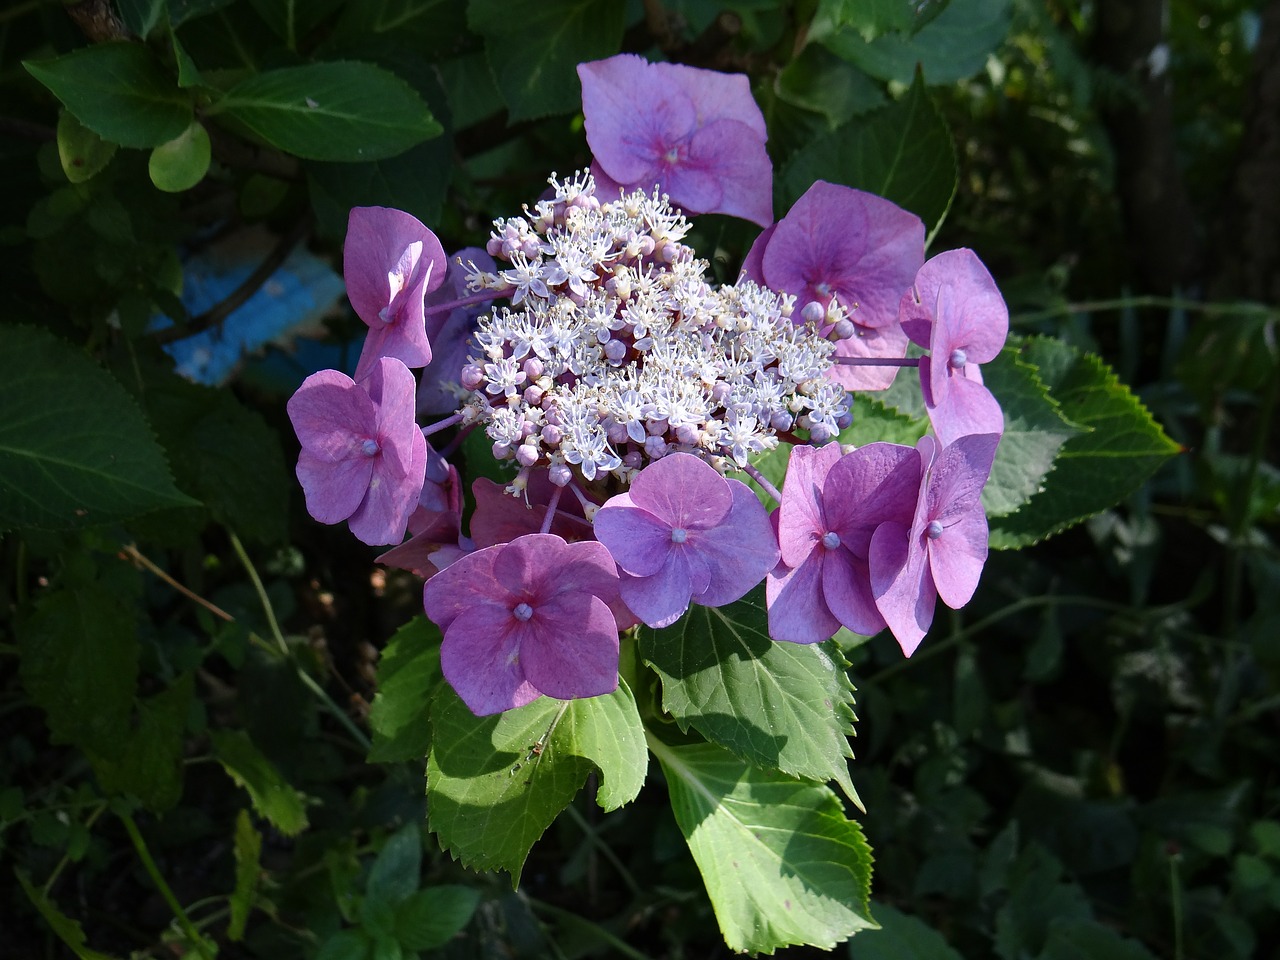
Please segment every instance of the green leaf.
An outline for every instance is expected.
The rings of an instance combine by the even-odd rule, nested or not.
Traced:
[[[651,738],[650,746],[660,762],[667,782],[673,813],[700,870],[727,945],[736,952],[771,953],[779,946],[807,944],[829,949],[856,932],[876,927],[869,910],[871,854],[858,825],[845,817],[839,799],[829,788],[763,771],[708,743],[673,747]]]
[[[79,923],[66,917],[46,895],[34,886],[23,871],[15,869],[15,874],[27,897],[59,939],[81,960],[112,960],[110,956],[88,948],[85,943],[85,935]]]
[[[244,539],[265,544],[279,544],[287,538],[287,513],[292,471],[286,467],[278,432],[272,429],[258,412],[243,405],[231,391],[192,384],[167,369],[144,367],[142,399],[181,485],[201,497],[212,519],[236,531]]]
[[[1021,547],[1040,540],[1115,504],[1141,485],[1164,461],[1182,449],[1169,439],[1143,406],[1102,361],[1063,342],[1047,338],[1029,338],[1019,345],[1019,357],[1034,367],[1066,420],[1088,431],[1068,438],[1059,451],[1054,469],[1046,478],[1042,489],[1013,514],[991,520],[991,545],[995,548]]]
[[[134,611],[107,584],[97,580],[84,580],[47,592],[37,603],[35,613],[16,627],[21,654],[21,680],[32,698],[46,713],[53,743],[72,743],[103,758],[116,755],[129,733],[138,667],[139,649]]]
[[[316,960],[366,960],[371,954],[372,944],[369,938],[360,929],[337,931],[324,942],[316,955]]]
[[[878,441],[913,446],[929,429],[928,419],[912,417],[886,405],[879,395],[855,392],[852,396],[851,410],[853,420],[850,426],[839,434],[839,443],[859,446]],[[914,370],[896,379],[914,376]]]
[[[430,709],[436,687],[442,680],[440,665],[440,630],[423,615],[413,619],[398,630],[381,652],[377,675],[377,693],[370,708],[369,723],[373,736],[368,758],[370,762],[392,763],[425,759],[431,745]]]
[[[128,147],[143,148],[156,146],[179,136],[192,121],[192,107],[189,97],[178,88],[146,47],[139,43],[120,41],[84,47],[58,58],[22,63],[28,72],[48,88],[83,124],[106,140]]]
[[[616,806],[634,797],[643,779],[648,754],[644,752],[641,723],[631,692],[622,681],[614,693],[601,697],[563,702],[544,697],[521,708],[492,716],[476,718],[448,685],[439,688],[432,711],[433,741],[427,767],[429,821],[443,848],[468,867],[479,870],[503,869],[511,873],[514,886],[531,846],[577,793],[594,766],[603,774],[598,802]]]
[[[387,839],[371,867],[366,886],[366,898],[390,904],[401,903],[419,888],[422,857],[422,834],[419,826],[416,822],[403,827]]]
[[[886,904],[875,903],[872,911],[875,919],[880,925],[880,929],[864,931],[849,943],[849,960],[962,960],[961,955],[949,946],[943,936],[916,916],[903,913]]]
[[[575,68],[579,63],[608,57],[620,49],[627,6],[611,0],[546,0],[522,7],[519,16],[513,16],[508,0],[469,0],[467,11],[469,28],[483,36],[489,65],[509,109],[510,122],[580,110],[581,90]]]
[[[984,383],[1000,403],[1005,417],[1005,428],[989,480],[982,494],[983,507],[989,517],[1011,514],[1042,489],[1059,450],[1067,440],[1084,432],[1062,416],[1059,405],[1050,397],[1035,368],[1020,359],[1015,340],[1007,346],[995,360],[983,366]]]
[[[903,3],[898,0],[820,0],[809,33],[810,40],[819,41],[843,29],[855,30],[867,42],[885,33],[910,31],[913,26],[913,4]]]
[[[211,738],[214,755],[234,781],[248,792],[255,810],[286,836],[297,835],[307,826],[307,818],[303,796],[286,782],[275,767],[257,748],[243,731],[235,730],[213,731]]]
[[[922,78],[918,75],[908,92],[899,100],[869,114],[851,120],[799,150],[781,176],[784,192],[792,203],[817,179],[840,183],[883,196],[922,218],[930,238],[936,232],[950,205],[957,183],[957,166],[950,131],[926,92]]]
[[[1044,947],[1051,924],[1059,920],[1084,921],[1091,919],[1092,909],[1078,885],[1061,881],[1063,869],[1061,863],[1039,844],[1031,843],[1018,857],[1010,869],[1008,880],[1009,898],[996,914],[995,952],[1005,960],[1019,960],[1023,957],[1037,956]]]
[[[373,64],[358,62],[329,62],[265,71],[238,84],[210,107],[208,113],[230,118],[272,146],[305,159],[328,161],[370,161],[395,156],[424,140],[441,134],[442,128],[417,92],[397,76]]]
[[[858,802],[848,771],[847,758],[853,757],[848,738],[852,733],[853,695],[844,660],[835,644],[807,645],[773,641],[769,635],[761,587],[740,601],[718,608],[695,606],[674,625],[663,630],[641,629],[639,653],[662,679],[662,705],[684,729],[690,727],[752,764],[779,770],[791,776],[820,781],[836,780],[851,799]]]
[[[1154,955],[1138,941],[1121,935],[1110,927],[1096,921],[1062,918],[1050,921],[1048,941],[1036,960],[1155,960]]]
[[[103,789],[109,792],[130,794],[138,798],[146,808],[156,813],[163,813],[173,808],[181,798],[183,779],[183,746],[186,720],[194,693],[193,674],[185,674],[165,691],[140,702],[138,723],[121,749],[113,750],[110,758],[91,757]]]
[[[234,889],[229,899],[230,916],[227,931],[228,939],[235,942],[243,938],[248,918],[253,906],[261,870],[260,860],[262,845],[262,835],[253,827],[248,810],[241,809],[237,817],[234,839],[234,853],[236,864]]]
[[[192,188],[202,180],[209,169],[211,158],[211,145],[208,133],[199,121],[193,121],[184,132],[174,139],[154,148],[151,153],[148,165],[149,176],[154,185],[162,191],[172,193],[182,192]]]
[[[65,110],[60,113],[56,135],[58,152],[63,171],[71,183],[81,183],[89,180],[106,167],[116,152],[118,145],[106,141],[82,124],[70,111]]]
[[[122,18],[130,32],[141,38],[146,38],[165,13],[166,0],[116,0]]]
[[[438,885],[419,890],[398,906],[395,911],[395,934],[402,946],[409,951],[431,950],[443,946],[469,923],[480,901],[480,892],[474,888],[458,885]]]
[[[896,4],[902,11],[895,16],[883,16],[884,7],[893,0],[875,0],[869,5],[862,0],[842,0],[823,6],[842,8],[857,29],[838,29],[842,24],[830,19],[820,24],[818,34],[813,39],[874,77],[907,84],[919,67],[931,85],[950,84],[970,77],[982,68],[991,52],[1003,41],[1009,30],[1011,19],[1011,0],[952,0],[916,32],[907,32],[915,23],[904,23],[904,18],[911,17],[910,4]],[[856,13],[860,7],[866,10],[866,14]]]
[[[790,104],[822,114],[833,129],[854,116],[881,106],[887,98],[880,86],[863,73],[816,44],[810,44],[782,70],[775,85],[778,96]],[[906,6],[892,0],[900,8]]]
[[[6,326],[0,329],[0,425],[0,531],[17,526],[70,529],[117,522],[155,509],[197,504],[175,488],[163,455],[133,400],[109,374],[69,345],[46,332],[29,327]]]

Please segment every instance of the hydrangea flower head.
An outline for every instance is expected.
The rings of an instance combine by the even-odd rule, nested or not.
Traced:
[[[970,249],[957,249],[938,254],[921,267],[910,290],[902,297],[899,313],[904,330],[915,343],[929,348],[930,356],[921,359],[920,378],[930,419],[939,440],[945,445],[966,434],[1003,433],[1003,415],[998,403],[982,383],[979,365],[997,358],[1007,337],[1009,324],[1008,309],[989,271]]]
[[[920,459],[915,448],[887,443],[872,443],[844,455],[837,443],[818,448],[798,446],[792,451],[779,511],[775,514],[782,560],[770,574],[766,586],[770,635],[777,640],[814,644],[830,637],[843,625],[861,635],[871,636],[886,626],[872,596],[868,556],[874,528],[889,519],[905,524],[911,520],[920,485]]]
[[[440,663],[444,676],[473,713],[482,716],[520,707],[543,695],[561,700],[610,694],[618,685],[619,632],[606,598],[617,596],[617,568],[605,547],[593,541],[569,543],[552,534],[531,534],[465,555],[428,580],[424,590],[424,611],[444,632]]]
[[[877,526],[871,539],[869,557],[872,588],[877,606],[907,657],[913,653],[931,624],[938,596],[953,610],[967,603],[975,591],[988,551],[988,524],[981,502],[982,489],[989,475],[1000,436],[996,434],[963,436],[935,454],[936,442],[926,435],[918,446],[929,468],[920,488],[913,518],[908,525],[892,519]]]
[[[637,474],[627,492],[612,497],[595,515],[595,532],[624,573],[619,586],[623,600],[635,615],[653,628],[673,624],[687,609],[691,601],[707,606],[720,606],[741,598],[776,564],[778,553],[770,522],[761,503],[744,483],[724,477],[698,457],[677,452],[651,464]]]
[[[779,222],[756,239],[743,265],[744,275],[765,286],[796,297],[798,315],[830,327],[846,317],[853,325],[852,334],[837,341],[836,356],[861,357],[902,357],[908,340],[898,324],[899,301],[924,260],[924,225],[919,218],[886,199],[846,186],[817,181]],[[836,365],[827,374],[850,389],[883,389],[891,383],[897,368]]]
[[[415,381],[411,372],[401,361],[383,356],[377,362],[361,384],[335,370],[323,370],[308,377],[290,399],[286,407],[302,447],[296,470],[311,516],[324,524],[347,520],[353,535],[369,545],[397,543],[402,539],[424,483],[427,456],[425,439],[414,418]]]
[[[765,227],[772,222],[772,166],[764,146],[767,135],[764,117],[752,96],[748,77],[669,63],[651,63],[635,54],[620,54],[610,58],[578,65],[587,139],[595,160],[592,168],[602,196],[608,199],[638,189],[647,193],[656,188],[670,197],[672,203],[691,213],[722,213],[744,218]]]
[[[395,357],[410,367],[423,367],[431,361],[431,348],[425,328],[424,295],[444,283],[446,268],[445,254],[435,234],[408,213],[385,207],[356,207],[350,213],[344,249],[344,272],[349,298],[357,314],[370,328],[356,369],[356,380],[364,380],[381,356]]]

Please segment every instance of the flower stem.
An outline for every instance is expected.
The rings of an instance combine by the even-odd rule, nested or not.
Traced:
[[[488,302],[508,295],[513,288],[503,288],[496,291],[485,291],[442,304],[434,305],[424,309],[424,316],[429,316],[478,303]]]
[[[227,532],[233,548],[244,567],[266,616],[271,633],[282,656],[291,664],[302,683],[317,697],[324,708],[340,722],[361,748],[367,751],[371,745],[370,740],[294,657],[286,641],[276,618],[269,598],[253,564],[239,539],[229,528]]]
[[[190,919],[157,867],[136,824],[128,813],[118,813],[119,817],[129,835],[133,845],[147,873],[174,915],[196,953],[205,960],[213,960],[213,954],[209,951],[207,943]]]
[[[455,413],[447,418],[425,427],[421,428],[424,437],[426,437],[460,423],[462,419],[462,413]]]
[[[836,356],[832,358],[834,364],[856,366],[881,366],[904,367],[918,367],[920,358],[849,357],[843,356]]]
[[[556,487],[553,492],[539,532],[545,534],[549,532],[552,522],[557,511],[558,504],[564,489],[563,487]]]
[[[776,503],[780,504],[782,499],[782,495],[780,491],[751,464],[746,464],[742,468]]]

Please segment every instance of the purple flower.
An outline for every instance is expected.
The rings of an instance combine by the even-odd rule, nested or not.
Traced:
[[[824,312],[834,298],[845,311],[855,327],[854,336],[837,341],[837,357],[903,357],[908,339],[898,325],[899,300],[924,260],[924,225],[919,218],[881,197],[845,186],[816,181],[777,224],[760,234],[743,264],[744,275],[762,285],[797,297],[797,318],[809,303],[818,303]],[[897,368],[836,364],[827,375],[849,389],[885,389],[891,384]]]
[[[358,384],[340,371],[323,370],[307,378],[287,403],[288,413],[302,447],[296,470],[311,516],[322,523],[348,521],[353,534],[368,545],[400,542],[423,485],[426,466],[426,442],[414,416],[415,381],[412,372],[399,360],[385,357],[377,361],[366,380]]]
[[[657,186],[676,205],[691,213],[726,213],[766,226],[772,222],[772,166],[764,146],[767,136],[764,117],[752,97],[748,77],[668,63],[651,63],[631,53],[579,65],[587,140],[595,158],[592,167],[601,199],[638,189],[650,192]]]
[[[423,367],[431,361],[431,347],[425,330],[424,295],[444,283],[446,266],[444,251],[435,235],[415,218],[399,210],[380,207],[356,207],[350,213],[344,249],[344,274],[349,298],[357,314],[370,328],[356,369],[356,380],[364,380],[380,356],[395,357],[410,367]]]
[[[474,331],[475,320],[490,307],[489,302],[479,302],[456,307],[449,312],[439,311],[426,317],[425,329],[433,354],[432,363],[422,376],[418,392],[418,413],[449,414],[457,409],[460,400],[450,385],[457,384],[468,353],[467,341]],[[467,272],[462,265],[473,262],[481,271],[492,272],[497,268],[493,259],[484,249],[469,247],[459,251],[449,259],[443,283],[425,297],[425,307],[430,308],[465,299],[470,293],[466,285]]]
[[[457,547],[464,541],[460,536],[460,523],[463,507],[461,482],[457,469],[446,461],[428,443],[425,479],[416,507],[408,519],[409,539],[377,557],[375,562],[407,570],[426,580],[443,568],[439,551]]]
[[[937,597],[954,610],[966,604],[975,591],[988,551],[988,523],[980,499],[1001,436],[994,434],[964,436],[944,448],[934,459],[937,444],[927,435],[919,444],[921,457],[932,462],[919,492],[913,518],[908,525],[893,519],[878,526],[871,539],[869,560],[872,590],[877,606],[907,657],[913,653],[931,624]]]
[[[842,456],[839,444],[829,444],[821,448],[797,447],[792,451],[780,506],[776,514],[781,560],[766,582],[770,634],[774,639],[805,643],[821,642],[835,633],[841,624],[858,634],[871,636],[886,626],[873,598],[867,558],[873,534],[878,525],[893,519],[904,524],[910,521],[920,486],[921,464],[915,448],[886,443],[873,443]]]
[[[424,611],[444,632],[440,663],[445,677],[473,713],[482,716],[520,707],[543,695],[563,700],[604,695],[618,687],[619,632],[606,598],[616,596],[618,579],[614,562],[602,544],[586,541],[571,544],[552,534],[528,534],[508,543],[491,546],[461,557],[427,582],[424,589]]]
[[[1006,341],[1009,323],[1007,307],[990,273],[970,249],[958,249],[940,253],[922,265],[912,287],[902,299],[898,314],[906,334],[917,344],[928,347],[931,355],[921,359],[919,373],[931,424],[941,443],[947,445],[964,435],[1004,432],[1003,414],[998,403],[982,383],[979,364],[995,359]]]
[[[634,614],[651,627],[664,627],[676,621],[693,601],[706,606],[721,606],[743,597],[778,562],[777,544],[766,511],[744,483],[721,476],[714,468],[692,454],[674,453],[650,464],[636,475],[628,492],[614,496],[595,514],[595,536],[607,547],[624,574],[620,584],[622,598]]]

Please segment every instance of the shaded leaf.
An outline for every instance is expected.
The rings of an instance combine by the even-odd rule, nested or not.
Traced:
[[[438,885],[419,890],[398,906],[395,911],[395,934],[402,946],[409,951],[422,951],[438,948],[450,940],[468,924],[480,901],[480,891],[474,888],[458,885]]]
[[[853,733],[853,693],[839,649],[833,644],[810,645],[776,642],[769,637],[762,587],[740,601],[718,608],[695,606],[673,626],[662,630],[641,628],[639,653],[662,679],[662,705],[685,730],[690,727],[749,762],[795,776],[819,781],[836,780],[849,797],[857,801],[846,761],[853,755],[847,738]]]
[[[23,62],[27,71],[54,93],[82,124],[106,140],[128,147],[142,148],[158,146],[179,136],[193,120],[190,98],[178,88],[146,47],[139,43],[120,41],[88,46],[54,59]]]
[[[242,809],[237,816],[234,840],[234,853],[236,864],[234,889],[229,899],[230,915],[227,931],[228,940],[237,941],[243,938],[248,918],[254,902],[261,868],[260,863],[263,836],[253,827],[248,811]]]
[[[372,864],[366,886],[366,898],[393,904],[401,903],[419,888],[422,857],[422,830],[416,822],[402,828],[388,838]]]
[[[785,945],[808,944],[829,949],[858,931],[876,927],[869,910],[871,855],[858,824],[845,818],[840,800],[829,788],[758,769],[710,743],[673,747],[651,739],[651,748],[661,763],[668,786],[673,813],[700,870],[727,945],[738,952],[769,953]]]
[[[104,168],[116,153],[117,145],[104,140],[80,122],[70,111],[65,110],[60,113],[56,133],[58,152],[63,171],[71,183],[82,183],[92,178]]]
[[[193,675],[188,673],[163,692],[140,702],[138,706],[138,722],[121,749],[113,750],[110,758],[91,757],[104,791],[130,794],[138,798],[146,808],[156,813],[163,813],[174,807],[181,797],[183,780],[183,745],[186,719],[194,693]]]
[[[162,507],[197,504],[175,488],[164,455],[133,400],[109,374],[69,345],[46,332],[28,327],[6,326],[0,329],[0,408],[6,412],[0,420],[0,530],[17,526],[71,529],[116,522]]]
[[[580,63],[609,57],[620,49],[627,5],[608,0],[545,0],[522,8],[519,16],[512,16],[510,4],[503,0],[470,0],[467,7],[469,28],[483,36],[489,65],[507,105],[511,122],[559,113],[567,113],[580,108],[581,90],[575,67]]]
[[[961,955],[948,945],[944,937],[916,916],[903,913],[885,903],[874,903],[872,912],[881,929],[861,932],[849,944],[850,960],[962,960]]]
[[[1043,489],[1012,514],[991,520],[991,545],[996,548],[1018,547],[1036,542],[1117,503],[1144,482],[1163,462],[1182,448],[1169,439],[1143,406],[1102,361],[1060,341],[1043,338],[1030,338],[1019,344],[1019,358],[1033,366],[1065,419],[1087,431],[1068,438],[1058,453],[1053,471],[1045,478]]]
[[[847,122],[834,131],[816,139],[797,152],[783,173],[782,183],[788,202],[794,202],[817,179],[843,184],[883,196],[922,218],[930,238],[944,219],[957,185],[957,166],[950,131],[926,92],[922,78],[918,75],[908,92],[899,100]]]
[[[59,939],[81,960],[113,960],[109,956],[89,948],[85,942],[85,935],[79,923],[70,919],[40,890],[33,885],[24,872],[18,869],[15,873],[27,897]]]
[[[244,732],[236,730],[214,731],[211,736],[214,755],[234,781],[248,792],[255,810],[285,835],[294,836],[308,826],[303,796],[286,782],[272,763],[261,753]]]
[[[423,615],[402,626],[380,653],[377,675],[377,693],[370,707],[369,724],[373,736],[368,758],[371,762],[390,763],[425,759],[431,745],[430,709],[436,687],[442,680],[440,665],[440,630]]]
[[[1062,416],[1059,406],[1050,396],[1034,368],[1019,358],[1016,342],[1011,342],[996,359],[982,368],[984,382],[999,402],[1004,413],[1005,427],[988,482],[983,491],[982,502],[988,517],[1010,514],[1042,489],[1059,450],[1067,440],[1084,432]]]
[[[329,161],[371,161],[395,156],[424,140],[441,134],[442,128],[417,92],[397,76],[373,64],[360,62],[329,62],[265,71],[236,85],[210,107],[208,113],[229,117],[272,146],[305,159]]]

